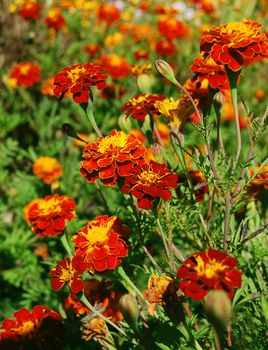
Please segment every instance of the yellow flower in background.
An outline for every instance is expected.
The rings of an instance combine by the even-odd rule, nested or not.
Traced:
[[[122,43],[123,39],[123,35],[121,33],[117,32],[116,33],[109,35],[105,38],[104,46],[108,48],[113,47]]]

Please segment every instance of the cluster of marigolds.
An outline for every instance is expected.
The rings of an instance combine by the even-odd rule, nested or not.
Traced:
[[[78,293],[83,291],[88,301],[94,305],[101,305],[102,314],[115,323],[124,319],[118,307],[121,294],[110,290],[108,283],[84,276],[116,269],[131,248],[128,241],[131,230],[116,216],[101,215],[90,221],[71,238],[75,255],[56,262],[56,266],[50,271],[52,288],[58,292],[65,284],[71,293],[64,303],[65,309],[72,308],[76,315],[91,314],[90,310],[80,299]],[[104,186],[117,186],[124,195],[130,195],[135,205],[142,210],[156,210],[161,201],[167,201],[175,194],[179,184],[185,181],[184,174],[177,174],[168,168],[166,164],[158,162],[144,145],[144,135],[137,131],[127,135],[124,131],[113,130],[109,135],[98,137],[96,141],[88,143],[83,151],[80,173],[89,182],[101,181]],[[268,49],[267,36],[260,31],[260,25],[247,18],[242,21],[214,27],[203,33],[200,44],[200,56],[195,59],[190,71],[196,74],[183,85],[195,101],[200,111],[219,90],[229,99],[229,84],[226,69],[233,72],[240,72],[243,65],[268,57]],[[152,275],[143,296],[150,304],[149,313],[153,316],[155,305],[160,304],[165,305],[165,298],[170,288],[196,300],[202,300],[210,290],[224,290],[231,299],[235,289],[241,287],[241,271],[237,270],[237,261],[225,252],[209,248],[205,251],[194,254],[184,261],[177,271],[177,280],[164,274],[160,276]],[[126,76],[131,70],[133,75],[146,74],[151,68],[150,64],[130,67],[122,58],[102,56],[93,63],[79,64],[67,67],[46,82],[46,89],[50,88],[50,94],[62,99],[64,95],[72,98],[77,104],[86,105],[91,102],[91,86],[107,93],[106,74],[113,74],[116,78]],[[25,218],[30,225],[34,234],[42,237],[64,235],[66,223],[75,217],[75,203],[72,198],[56,193],[42,198],[34,199],[25,208]],[[157,114],[167,117],[170,128],[182,129],[186,120],[199,121],[187,95],[177,100],[149,93],[143,93],[129,99],[122,107],[126,117],[131,117],[142,123],[148,114],[152,119]],[[44,323],[51,322],[60,325],[61,315],[43,306],[35,306],[32,311],[22,309],[14,314],[15,319],[5,319],[1,328],[0,339],[7,341],[11,339],[34,338],[44,331]],[[164,37],[156,44],[156,53],[168,55],[174,48],[173,39],[186,35],[189,28],[170,14],[163,13],[158,22],[159,30]],[[28,62],[23,62],[16,65],[10,74],[14,86],[30,87],[41,80],[41,72],[38,65]],[[62,168],[55,158],[41,157],[33,165],[33,173],[46,184],[53,185],[62,175]],[[92,317],[88,322],[84,332],[85,339],[90,339],[95,334],[105,334],[105,322],[100,318]],[[199,190],[195,191],[196,200],[201,201],[209,190],[208,185],[200,171],[189,168],[189,173],[194,184],[203,184]],[[41,9],[36,1],[28,1],[20,9],[20,16],[30,20],[37,20]],[[58,9],[48,13],[44,23],[58,31],[65,25],[65,21]],[[98,15],[100,20],[115,22],[120,14],[112,5],[99,6]],[[256,193],[256,187],[261,186],[268,188],[266,168],[252,180],[250,187]],[[163,144],[165,132],[159,127],[153,134],[156,141]],[[85,48],[92,59],[99,50],[99,46],[91,44]],[[138,53],[144,58],[148,57],[145,50]],[[259,170],[254,169],[252,176]]]

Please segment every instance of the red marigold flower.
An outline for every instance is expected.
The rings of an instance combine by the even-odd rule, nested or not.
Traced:
[[[229,84],[227,75],[225,69],[223,65],[216,64],[216,62],[210,57],[206,59],[203,57],[198,57],[194,59],[194,64],[190,66],[191,71],[196,73],[196,75],[200,81],[207,80],[210,87],[214,89],[216,89],[225,90],[229,88]]]
[[[241,288],[241,271],[235,269],[237,265],[236,259],[221,251],[208,248],[208,250],[200,253],[194,253],[191,257],[184,261],[183,266],[180,267],[177,272],[177,276],[182,279],[179,286],[184,293],[186,295],[196,300],[201,300],[206,296],[209,290],[218,289],[226,291],[229,297],[232,298],[234,292],[234,288]]]
[[[106,22],[108,26],[120,19],[120,13],[119,9],[115,6],[111,4],[102,4],[104,5],[100,5],[97,15],[100,22]]]
[[[36,160],[33,164],[33,167],[32,167],[34,175],[38,178],[42,179],[46,184],[50,184],[62,176],[62,168],[61,166],[55,158],[44,156],[46,157],[41,157]]]
[[[126,116],[128,116],[132,115],[133,118],[139,120],[144,120],[147,114],[155,114],[159,112],[157,108],[154,106],[155,102],[160,101],[165,99],[165,96],[158,96],[160,95],[145,93],[147,94],[140,94],[130,99],[123,105],[122,110],[123,111],[125,111]]]
[[[87,103],[90,96],[90,86],[96,86],[100,90],[104,89],[106,85],[105,78],[106,80],[106,75],[102,73],[103,69],[102,67],[91,63],[85,63],[84,65],[80,64],[69,66],[65,68],[60,72],[56,74],[54,81],[54,91],[55,95],[61,98],[69,91],[73,94],[73,99],[77,104],[83,103]]]
[[[156,42],[155,46],[155,50],[158,56],[172,56],[176,51],[176,47],[172,40],[169,40],[165,38],[162,38]]]
[[[212,57],[216,63],[226,65],[233,71],[238,71],[242,68],[243,64],[252,62],[255,58],[264,57],[268,57],[268,41],[266,35],[259,30],[261,25],[247,18],[240,22],[234,22],[222,25],[218,27],[212,27],[209,32],[205,32],[201,38],[200,45],[200,50],[210,57]]]
[[[93,182],[99,178],[102,182],[102,183],[108,186],[115,186],[117,182],[118,177],[124,177],[129,176],[132,172],[133,167],[144,161],[143,159],[146,151],[145,148],[139,140],[132,134],[128,135],[121,131],[113,130],[108,136],[99,138],[96,142],[90,143],[86,146],[83,152],[80,172],[89,182]]]
[[[131,66],[131,72],[133,76],[139,76],[143,74],[146,74],[151,70],[152,66],[150,63],[145,63],[143,64],[139,64],[141,65],[136,64]]]
[[[34,64],[30,62],[23,62],[16,64],[13,68],[9,76],[10,78],[15,80],[15,85],[18,86],[23,86],[27,88],[33,85],[41,80],[41,71],[38,65]]]
[[[150,162],[134,168],[133,173],[130,177],[126,178],[124,184],[122,188],[122,193],[129,193],[137,198],[137,204],[139,208],[147,209],[151,209],[154,203],[157,198],[165,200],[171,198],[172,194],[169,188],[177,188],[178,184],[177,185],[178,176],[167,168],[165,164],[159,164],[154,161],[150,161]]]
[[[164,15],[162,16],[161,16],[157,23],[159,32],[164,36],[170,40],[175,39],[179,39],[183,38],[187,36],[189,32],[188,26],[183,22],[179,20],[172,16]]]
[[[84,46],[83,51],[87,52],[90,58],[93,58],[99,51],[100,53],[101,47],[101,46],[97,44],[93,43],[91,43]]]
[[[250,182],[247,189],[250,194],[255,196],[256,197],[262,194],[263,193],[267,193],[268,189],[268,165],[265,165],[260,171],[260,167],[250,168],[250,176],[255,178],[253,178]]]
[[[145,60],[149,59],[149,52],[147,50],[143,49],[139,49],[135,51],[134,54],[135,59],[138,60],[145,59]]]
[[[108,99],[114,99],[118,98],[118,94],[121,97],[125,94],[126,90],[124,86],[116,84],[115,86],[115,84],[111,82],[112,83],[107,83],[107,86],[101,91],[100,96],[101,98]],[[119,93],[117,90],[116,92],[116,87],[119,88]]]
[[[126,59],[114,54],[109,54],[102,56],[102,57],[100,61],[103,66],[104,70],[114,79],[118,80],[119,79],[124,78],[129,75],[130,70],[130,66]]]
[[[61,12],[58,8],[54,8],[49,11],[45,20],[45,24],[50,28],[52,28],[58,31],[67,24],[65,20],[61,13]]]
[[[21,6],[18,14],[26,20],[36,20],[38,19],[40,14],[41,6],[38,2],[31,0],[24,0],[23,4]]]
[[[31,312],[25,308],[23,308],[13,314],[15,319],[8,318],[4,320],[1,327],[0,338],[1,344],[3,340],[4,341],[12,340],[15,341],[24,340],[34,338],[38,339],[38,335],[41,336],[43,332],[48,330],[41,330],[42,325],[45,319],[52,319],[55,321],[61,321],[61,316],[57,313],[50,309],[46,306],[36,305]]]
[[[74,257],[71,261],[70,258],[66,258],[63,260],[57,261],[57,266],[49,272],[52,277],[51,282],[52,287],[55,291],[59,291],[65,283],[68,283],[69,287],[71,291],[76,294],[84,289],[84,284],[81,278],[81,276],[86,268],[86,266],[80,258]]]
[[[75,203],[73,199],[66,196],[60,196],[56,194],[34,201],[32,206],[28,208],[27,215],[25,212],[25,216],[32,227],[33,232],[41,237],[49,236],[53,236],[61,234],[65,228],[66,224],[66,220],[71,221],[75,215]]]
[[[109,217],[105,215],[96,217],[96,220],[89,221],[87,225],[82,229],[78,231],[78,235],[74,237],[75,253],[77,257],[81,257],[90,271],[97,271],[102,272],[108,270],[114,270],[121,262],[123,257],[127,256],[128,250],[128,245],[127,241],[129,233],[129,229],[123,225],[120,219],[115,216]]]

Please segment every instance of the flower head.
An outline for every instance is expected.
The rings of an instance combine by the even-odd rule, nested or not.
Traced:
[[[130,66],[127,60],[126,59],[115,54],[106,54],[108,55],[103,55],[100,61],[103,66],[104,70],[114,79],[116,80],[127,77],[130,71]]]
[[[151,70],[152,66],[150,63],[146,63],[148,64],[136,65],[138,64],[132,65],[131,70],[132,75],[134,76],[138,76],[144,74],[146,74]]]
[[[90,43],[85,46],[84,45],[83,51],[87,52],[90,58],[93,58],[96,54],[100,52],[101,48],[101,46],[97,44],[93,43]]]
[[[182,280],[179,286],[184,293],[186,295],[196,300],[201,300],[206,296],[209,290],[218,289],[225,290],[230,298],[232,298],[234,292],[234,288],[241,288],[241,271],[235,269],[237,265],[236,259],[221,251],[208,248],[209,250],[194,254],[184,262],[177,272],[177,276]]]
[[[46,79],[42,84],[41,89],[42,94],[45,95],[51,96],[55,96],[54,91],[54,78],[50,78]]]
[[[150,161],[133,169],[133,174],[126,178],[124,184],[122,188],[122,193],[129,193],[137,198],[137,204],[139,208],[147,209],[151,209],[156,199],[160,199],[166,200],[171,198],[172,194],[169,188],[177,188],[178,184],[177,185],[178,176],[167,168],[165,164],[159,164],[154,161]]]
[[[119,20],[121,15],[119,10],[116,6],[107,3],[107,4],[100,5],[98,11],[97,15],[100,22],[106,22],[108,26],[115,22]]]
[[[266,35],[259,30],[261,25],[247,18],[240,22],[233,22],[216,27],[212,27],[208,32],[205,32],[201,38],[200,45],[200,50],[205,53],[205,56],[212,57],[217,64],[227,65],[229,69],[236,72],[242,68],[243,64],[252,62],[255,58],[264,57],[268,57],[268,41]]]
[[[135,59],[138,60],[145,59],[145,60],[149,59],[149,52],[147,50],[143,49],[139,49],[135,51],[134,54]]]
[[[189,31],[188,27],[185,23],[181,21],[176,19],[174,16],[164,15],[159,17],[158,24],[157,22],[159,32],[164,36],[170,40],[175,39],[179,39],[187,36]]]
[[[54,91],[55,95],[61,98],[69,91],[73,94],[73,99],[77,104],[83,103],[87,103],[90,96],[90,86],[96,86],[100,90],[104,89],[106,85],[105,78],[106,80],[106,76],[103,72],[103,67],[90,63],[85,63],[84,65],[80,64],[75,65],[64,68],[61,72],[57,73],[54,80]]]
[[[260,167],[255,167],[255,171],[253,168],[250,168],[250,176],[255,178],[253,178],[250,182],[247,189],[249,193],[250,193],[257,197],[258,196],[262,193],[267,193],[268,189],[268,165],[265,165],[260,171]]]
[[[36,177],[42,179],[44,183],[49,184],[50,184],[62,176],[62,168],[61,166],[55,158],[48,157],[44,156],[37,159],[33,164],[33,172]]]
[[[124,177],[129,176],[132,172],[133,167],[142,162],[146,151],[139,139],[132,134],[128,135],[121,131],[113,130],[108,136],[99,138],[96,142],[91,143],[86,146],[83,152],[80,172],[89,182],[93,182],[99,178],[106,186],[115,186],[117,181],[118,177]]]
[[[67,283],[72,293],[78,293],[84,289],[84,285],[81,276],[86,268],[86,266],[81,259],[74,257],[71,261],[70,258],[66,258],[63,260],[57,261],[57,266],[49,272],[52,277],[51,282],[52,287],[55,291],[59,291],[65,283]]]
[[[36,83],[41,81],[41,71],[38,65],[34,64],[30,62],[23,62],[16,64],[13,68],[9,76],[12,79],[14,79],[15,86],[23,86],[26,88],[28,88]]]
[[[164,37],[158,40],[155,45],[155,52],[160,56],[173,56],[176,51],[176,47],[172,40],[170,40]]]
[[[26,20],[36,20],[38,19],[40,14],[41,6],[37,1],[31,0],[24,0],[22,5],[21,6],[19,11],[19,15]]]
[[[75,255],[82,258],[90,271],[95,271],[102,272],[108,270],[114,270],[121,262],[122,258],[126,256],[128,251],[128,245],[127,241],[129,233],[129,229],[123,225],[120,219],[115,216],[109,217],[105,215],[96,217],[96,220],[89,221],[87,225],[82,229],[78,231],[78,235],[74,237]]]
[[[50,319],[56,322],[55,324],[61,321],[61,316],[57,313],[53,311],[46,306],[36,305],[31,312],[25,308],[23,308],[16,312],[14,314],[15,319],[6,318],[3,322],[1,328],[0,336],[0,340],[3,341],[14,340],[12,341],[26,340],[41,337],[43,333],[47,332],[42,325],[44,321]],[[35,348],[40,348],[38,347],[32,347]],[[20,348],[18,345],[18,349]],[[48,334],[45,335],[48,336]]]
[[[130,99],[123,105],[122,110],[125,111],[127,117],[131,115],[134,119],[140,120],[144,120],[147,114],[155,114],[159,112],[155,106],[155,102],[158,101],[165,99],[165,97],[163,96],[158,96],[160,95],[145,93],[147,94],[140,94]]]
[[[67,24],[64,18],[61,13],[61,12],[58,8],[54,8],[49,11],[45,20],[45,24],[50,28],[52,28],[57,31],[58,31]]]
[[[53,236],[61,234],[65,228],[66,224],[66,220],[70,221],[75,215],[75,202],[70,198],[66,196],[60,196],[56,193],[55,195],[47,196],[34,201],[30,207],[27,206],[27,214],[25,211],[25,217],[32,227],[33,232],[38,235],[42,237],[49,236]]]

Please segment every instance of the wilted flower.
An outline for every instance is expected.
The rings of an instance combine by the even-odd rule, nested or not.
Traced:
[[[90,86],[96,86],[100,90],[104,89],[106,85],[105,78],[106,80],[106,76],[103,72],[103,67],[90,63],[85,63],[84,65],[80,64],[75,65],[64,68],[61,72],[57,73],[54,80],[54,91],[55,95],[61,98],[69,91],[73,94],[73,100],[77,103],[87,103],[90,96]]]
[[[87,225],[82,229],[78,231],[78,235],[74,237],[75,255],[82,258],[90,271],[97,271],[102,272],[108,270],[114,270],[121,262],[123,257],[127,256],[128,250],[128,245],[127,241],[129,233],[129,229],[123,225],[120,219],[115,216],[109,217],[105,215],[96,217],[96,220],[89,221]]]
[[[38,19],[40,14],[41,6],[37,1],[31,0],[24,0],[22,5],[21,6],[19,11],[19,15],[26,20],[36,20]]]
[[[165,99],[165,97],[154,94],[150,94],[146,93],[148,94],[140,94],[132,98],[131,98],[123,105],[122,110],[126,112],[126,116],[131,116],[135,119],[140,120],[144,120],[147,114],[153,115],[159,112],[157,108],[155,106],[155,102],[158,101]]]
[[[74,257],[71,261],[69,257],[62,260],[57,261],[56,267],[49,272],[52,277],[51,282],[52,287],[55,291],[59,291],[65,283],[67,283],[72,293],[76,294],[84,289],[84,284],[81,278],[81,276],[86,268],[86,266],[80,258]]]
[[[204,33],[200,42],[200,50],[205,53],[205,56],[212,57],[217,64],[227,65],[229,69],[236,72],[242,68],[243,64],[252,62],[255,58],[262,57],[268,57],[268,43],[266,35],[259,30],[261,26],[259,23],[251,21],[251,20],[247,18],[240,22],[233,22],[216,27],[212,27],[209,31]]]
[[[66,25],[66,22],[64,18],[61,13],[61,12],[58,8],[54,8],[49,11],[45,20],[45,24],[50,28],[52,28],[57,31],[61,29]]]
[[[159,32],[164,36],[170,40],[175,39],[179,39],[187,36],[189,32],[188,26],[183,22],[179,20],[172,16],[165,15],[161,16],[157,23]]]
[[[234,292],[234,288],[241,288],[241,271],[235,269],[237,265],[237,261],[226,253],[218,250],[209,249],[200,253],[194,253],[191,257],[184,261],[183,265],[177,270],[177,275],[181,280],[179,287],[184,293],[186,295],[196,300],[201,300],[206,296],[209,290],[217,289],[225,290],[230,298],[232,298]]]
[[[57,194],[51,196],[47,196],[33,201],[31,207],[27,206],[27,212],[25,212],[25,216],[27,220],[30,224],[34,233],[42,237],[49,236],[53,236],[61,234],[65,228],[66,224],[66,220],[70,221],[75,215],[75,203],[72,198],[65,196],[60,196]]]
[[[49,157],[44,156],[37,159],[33,164],[33,165],[32,169],[34,174],[37,178],[42,179],[44,183],[49,184],[50,184],[62,176],[62,168],[61,166],[55,158]]]
[[[83,327],[83,332],[82,339],[86,340],[87,341],[92,340],[90,339],[95,338],[101,342],[104,339],[108,336],[108,331],[106,327],[106,324],[104,320],[98,317],[93,317],[86,322]]]
[[[117,181],[118,177],[124,177],[129,176],[132,172],[133,167],[142,162],[145,154],[145,148],[139,140],[132,134],[128,135],[121,131],[113,130],[108,136],[99,138],[96,142],[90,143],[86,146],[83,152],[80,172],[89,182],[93,182],[99,178],[106,186],[115,186]]]
[[[171,198],[172,194],[169,188],[177,188],[178,184],[177,183],[178,178],[177,174],[173,173],[167,168],[165,164],[161,164],[151,161],[133,169],[133,174],[126,178],[124,184],[122,188],[122,193],[128,193],[132,195],[137,198],[137,204],[139,208],[146,209],[151,209],[156,199],[160,199],[166,200]]]
[[[12,79],[14,79],[14,85],[17,86],[23,86],[27,88],[33,85],[41,80],[41,71],[38,65],[34,64],[30,62],[23,62],[16,64],[13,68],[9,76]]]

